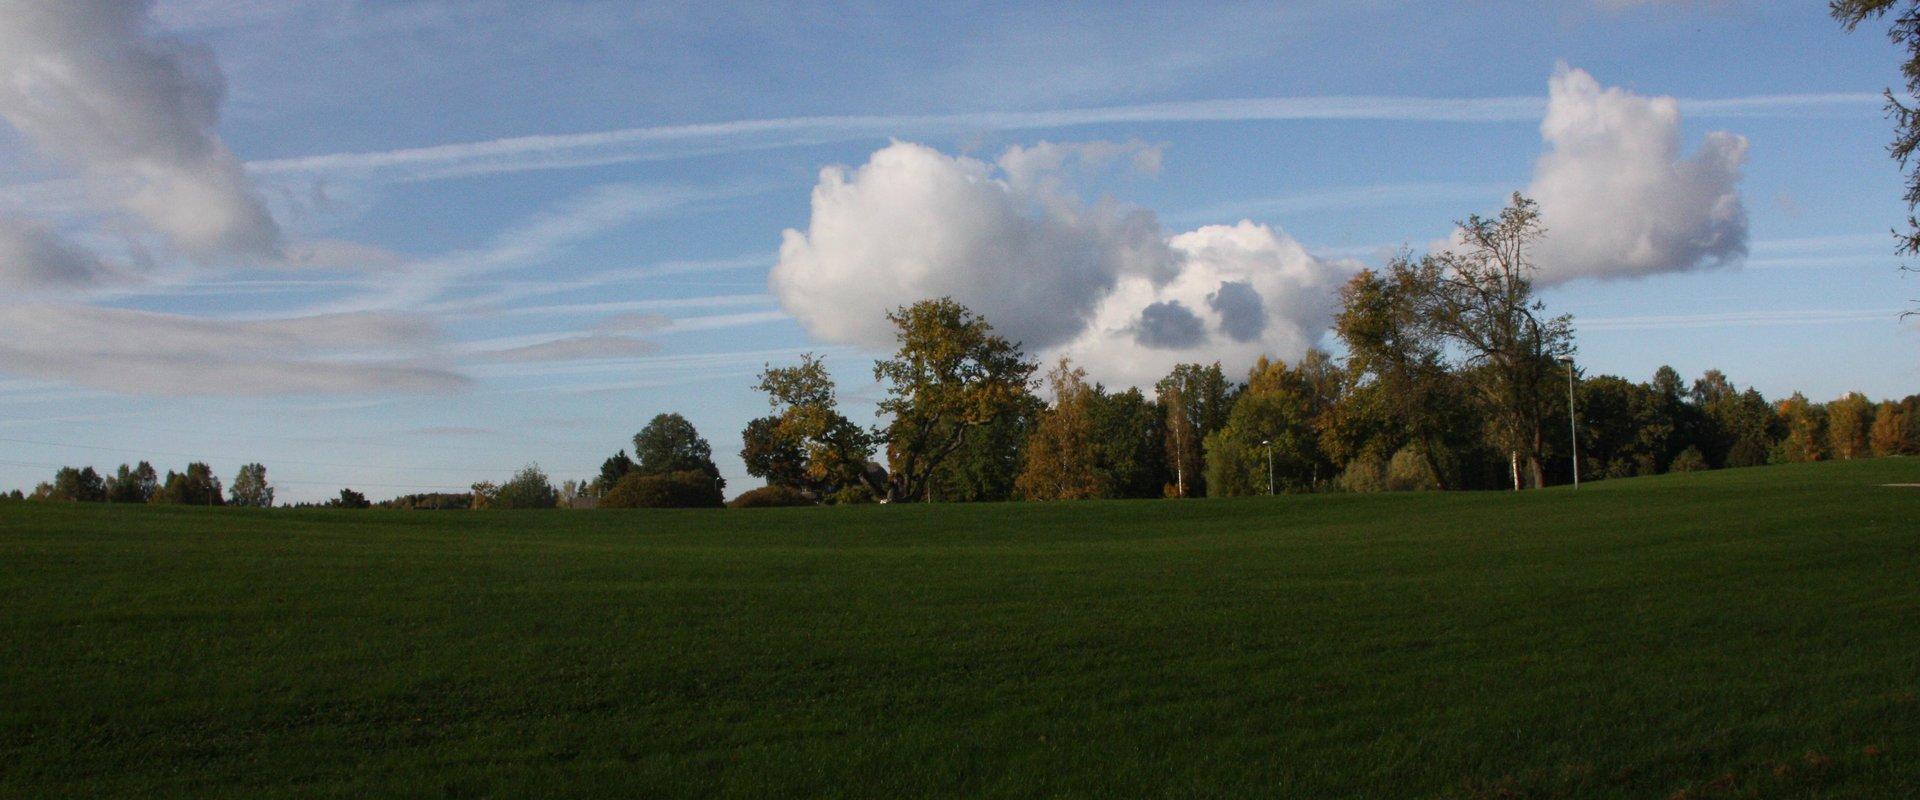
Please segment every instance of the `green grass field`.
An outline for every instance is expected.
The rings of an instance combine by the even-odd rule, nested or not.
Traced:
[[[0,504],[0,796],[727,796],[1918,797],[1920,786],[1920,490],[1878,484],[1920,481],[1920,460],[1897,459],[1666,476],[1525,494],[1327,495],[1220,501],[916,506],[678,512],[351,512]]]

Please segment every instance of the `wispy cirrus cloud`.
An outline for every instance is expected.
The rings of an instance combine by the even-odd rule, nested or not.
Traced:
[[[510,291],[451,298],[449,292],[478,277],[549,263],[571,246],[640,220],[689,210],[705,204],[750,194],[760,188],[739,186],[695,187],[621,183],[596,186],[500,232],[486,245],[400,265],[369,277],[359,293],[312,309],[317,313],[409,309],[439,313],[487,307],[528,293]]]
[[[1767,327],[1794,325],[1873,324],[1899,325],[1903,309],[1895,308],[1878,309],[1783,309],[1685,314],[1602,317],[1585,317],[1578,320],[1578,327],[1584,331],[1703,329],[1708,328]]]
[[[8,332],[0,342],[0,371],[126,394],[246,396],[450,391],[466,387],[470,380],[453,370],[435,365],[423,346],[440,338],[438,328],[431,321],[408,314],[339,314],[248,320],[228,320],[112,308],[48,304],[44,305],[0,305],[0,328]]]
[[[1434,122],[1468,124],[1533,123],[1546,113],[1548,98],[1536,96],[1453,98],[1398,96],[1308,96],[1227,99],[1105,106],[1039,111],[979,112],[944,114],[802,116],[524,136],[381,151],[347,152],[249,162],[248,169],[260,175],[346,174],[393,181],[427,180],[464,175],[603,165],[898,136],[920,137],[959,133],[1061,129],[1129,123],[1208,123],[1262,121],[1343,120]],[[1785,115],[1877,110],[1883,98],[1873,93],[1807,93],[1678,100],[1680,110],[1699,117]]]
[[[1464,204],[1500,200],[1513,189],[1510,185],[1460,182],[1404,182],[1369,185],[1319,188],[1284,194],[1230,201],[1168,215],[1169,222],[1192,223],[1229,219],[1257,218],[1305,212],[1394,205]]]
[[[481,350],[475,354],[480,360],[505,363],[571,361],[630,357],[648,355],[658,351],[658,344],[631,336],[594,331],[583,335],[568,335],[520,345]]]

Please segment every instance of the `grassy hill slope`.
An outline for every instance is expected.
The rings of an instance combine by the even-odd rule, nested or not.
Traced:
[[[1667,476],[1524,494],[1329,495],[1222,501],[917,506],[689,512],[349,512],[0,504],[0,797],[106,793],[137,796],[928,795],[1518,797],[1920,797],[1920,491],[1878,485],[1920,481],[1920,461],[1895,459]]]

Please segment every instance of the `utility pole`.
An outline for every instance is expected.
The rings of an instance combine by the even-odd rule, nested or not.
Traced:
[[[1268,495],[1271,496],[1274,494],[1274,477],[1272,451],[1271,440],[1264,440],[1260,443],[1266,448]]]

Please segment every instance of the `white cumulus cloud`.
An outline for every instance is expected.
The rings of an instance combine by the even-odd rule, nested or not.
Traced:
[[[0,114],[40,149],[80,169],[96,193],[139,217],[181,251],[203,259],[218,256],[278,257],[281,233],[238,159],[214,133],[225,83],[208,49],[153,32],[150,0],[0,0]]]
[[[1562,65],[1550,79],[1550,102],[1540,130],[1550,149],[1538,159],[1533,180],[1524,193],[1538,202],[1548,233],[1535,254],[1543,283],[1587,277],[1638,276],[1721,265],[1746,255],[1748,235],[1747,216],[1738,188],[1748,143],[1742,136],[1724,132],[1708,133],[1696,154],[1684,156],[1679,105],[1672,97],[1643,97],[1619,88],[1604,88],[1588,73]]]
[[[998,329],[1042,356],[1069,355],[1082,362],[1094,377],[1113,385],[1148,385],[1180,361],[1221,359],[1236,370],[1261,354],[1294,359],[1324,333],[1339,284],[1359,265],[1316,260],[1287,235],[1262,225],[1211,226],[1170,237],[1151,212],[1110,201],[1084,202],[1072,193],[1070,166],[1095,166],[1125,158],[1141,170],[1158,169],[1158,149],[1138,145],[1045,143],[1009,149],[995,164],[897,141],[878,151],[861,168],[827,167],[813,191],[808,229],[786,231],[770,284],[783,307],[814,336],[829,342],[885,347],[894,341],[886,312],[921,299],[948,296],[981,314]]]
[[[1054,352],[1072,356],[1096,378],[1116,386],[1149,386],[1178,363],[1220,361],[1235,374],[1263,355],[1295,360],[1322,337],[1338,307],[1338,287],[1361,267],[1357,262],[1323,260],[1310,255],[1297,241],[1266,225],[1243,221],[1233,225],[1213,225],[1173,236],[1169,241],[1175,260],[1176,276],[1160,284],[1137,276],[1122,279],[1081,334]]]

